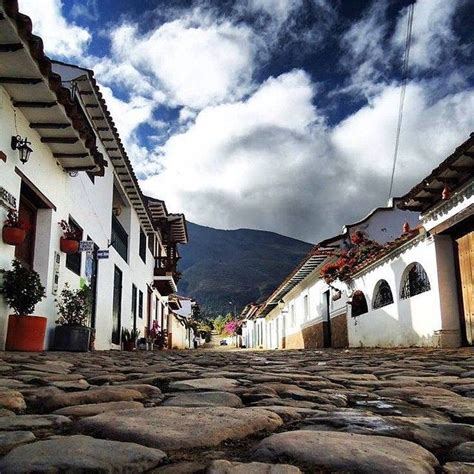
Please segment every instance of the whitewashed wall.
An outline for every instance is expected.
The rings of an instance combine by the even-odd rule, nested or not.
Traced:
[[[37,305],[35,314],[48,317],[46,348],[50,345],[57,317],[52,287],[53,283],[53,260],[55,251],[59,252],[59,242],[61,231],[57,223],[71,216],[84,231],[84,238],[88,235],[101,249],[105,249],[111,236],[112,199],[114,180],[114,170],[110,160],[104,177],[96,177],[94,185],[84,172],[72,178],[58,166],[48,146],[42,143],[37,133],[32,130],[20,110],[16,110],[16,130],[13,109],[9,96],[0,86],[0,148],[7,156],[7,163],[0,161],[0,185],[15,196],[19,203],[21,178],[15,171],[16,166],[56,207],[56,211],[49,209],[39,209],[38,216],[35,249],[34,269],[39,272],[48,297]],[[111,349],[113,280],[114,264],[123,271],[122,306],[122,326],[131,328],[133,324],[131,309],[131,290],[133,282],[144,294],[143,320],[138,320],[138,326],[143,336],[147,312],[147,284],[152,284],[154,260],[147,247],[147,261],[145,265],[138,254],[140,226],[137,214],[132,208],[130,216],[129,259],[127,264],[110,246],[110,259],[99,260],[97,286],[96,349]],[[10,149],[11,135],[28,136],[33,152],[28,163],[24,165],[18,161],[18,152]],[[79,287],[80,277],[65,267],[66,255],[61,253],[59,292],[67,281],[72,287]],[[4,347],[9,310],[0,296],[0,348]],[[0,268],[8,269],[14,256],[14,247],[0,242]],[[0,206],[0,218],[2,225],[8,211]],[[85,257],[83,253],[81,275],[84,277]],[[107,158],[104,147],[99,143],[99,150]]]
[[[363,292],[367,300],[369,312],[359,316],[355,319],[349,318],[348,329],[350,346],[370,347],[377,346],[384,347],[407,346],[437,346],[441,344],[441,337],[444,331],[448,334],[448,338],[452,341],[449,345],[455,346],[459,335],[459,322],[455,308],[457,299],[455,278],[450,254],[452,247],[446,245],[446,240],[442,237],[428,237],[405,249],[401,254],[354,279],[353,288]],[[431,290],[404,300],[400,298],[404,270],[413,262],[421,263],[426,272],[430,282]],[[372,309],[375,287],[382,278],[389,283],[393,295],[394,303],[378,309]]]

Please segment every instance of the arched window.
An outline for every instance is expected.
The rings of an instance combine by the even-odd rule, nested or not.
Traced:
[[[373,309],[380,308],[391,304],[394,302],[392,292],[390,286],[387,281],[382,279],[376,284],[374,292],[373,305]]]
[[[406,268],[402,277],[401,294],[401,299],[407,299],[414,296],[430,290],[431,289],[429,279],[427,274],[422,265],[416,262],[414,262]]]
[[[368,312],[368,307],[367,302],[365,296],[361,290],[357,290],[353,292],[351,304],[352,308],[351,315],[353,318]]]

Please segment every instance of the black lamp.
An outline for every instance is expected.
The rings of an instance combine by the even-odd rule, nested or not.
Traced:
[[[20,160],[24,165],[29,159],[30,155],[33,151],[30,146],[31,144],[26,137],[24,139],[19,135],[15,136],[12,136],[11,141],[11,149],[19,151],[19,156]]]

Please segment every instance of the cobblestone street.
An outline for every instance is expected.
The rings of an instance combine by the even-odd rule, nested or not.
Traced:
[[[288,473],[326,471],[383,472],[474,472],[474,352],[469,349],[447,351],[401,349],[394,350],[296,351],[265,352],[204,350],[176,352],[101,352],[81,354],[61,353],[30,354],[20,353],[0,353],[0,473],[57,471],[211,473]]]

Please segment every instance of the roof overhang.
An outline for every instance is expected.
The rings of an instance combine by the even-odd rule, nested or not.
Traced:
[[[69,86],[85,110],[87,110],[91,125],[102,142],[105,150],[114,168],[117,179],[121,184],[132,206],[137,213],[141,225],[146,232],[154,232],[153,220],[147,205],[146,199],[141,190],[130,160],[121,141],[118,131],[97,83],[94,77],[93,71],[57,61],[52,61],[52,67],[61,76],[64,83]]]
[[[258,317],[266,316],[272,309],[278,305],[279,301],[301,282],[316,270],[326,263],[327,259],[334,258],[334,248],[316,246],[305,258],[300,264],[283,282],[267,300],[263,306],[258,312]]]
[[[471,133],[470,138],[461,145],[424,179],[409,191],[406,195],[402,197],[398,207],[402,209],[418,211],[424,213],[439,203],[443,199],[442,195],[445,185],[454,193],[474,178],[474,133]]]
[[[175,281],[172,275],[166,275],[162,276],[154,276],[153,285],[162,296],[168,296],[172,294],[177,292],[177,286]]]
[[[42,142],[47,144],[58,163],[67,171],[87,171],[97,174],[103,174],[104,162],[102,155],[97,151],[95,134],[79,105],[72,97],[69,90],[63,87],[60,77],[52,71],[51,60],[44,54],[42,40],[31,33],[32,27],[30,18],[19,13],[17,0],[0,0],[0,83],[11,97],[13,106],[21,111],[30,124],[30,128],[38,133]]]

